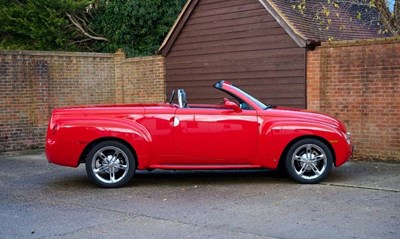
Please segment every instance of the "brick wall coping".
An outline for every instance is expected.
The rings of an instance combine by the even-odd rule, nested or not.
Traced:
[[[50,51],[20,51],[16,50],[12,51],[6,50],[0,50],[0,54],[13,55],[21,55],[42,56],[54,56],[75,57],[93,57],[110,58],[114,58],[114,54],[112,53],[103,53],[83,52],[70,52]]]
[[[366,39],[350,40],[336,41],[326,42],[322,42],[321,46],[319,47],[323,48],[342,47],[361,46],[365,45],[384,44],[391,44],[400,43],[400,36],[396,36],[398,37],[382,38]]]
[[[148,61],[152,61],[156,59],[161,59],[164,57],[160,55],[153,55],[151,56],[146,56],[130,58],[127,58],[123,61],[126,62],[139,62]]]

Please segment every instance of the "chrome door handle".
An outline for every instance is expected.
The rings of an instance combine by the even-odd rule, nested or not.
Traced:
[[[170,121],[171,122],[173,127],[177,127],[180,123],[180,121],[178,117],[172,117]]]

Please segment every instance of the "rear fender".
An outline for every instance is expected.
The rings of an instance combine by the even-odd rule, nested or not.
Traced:
[[[67,119],[60,119],[53,122],[53,128],[57,130],[49,129],[46,147],[47,154],[51,154],[49,158],[57,158],[57,162],[52,162],[54,163],[68,166],[77,167],[84,149],[93,142],[102,138],[113,138],[120,139],[128,143],[135,150],[137,157],[145,160],[148,156],[149,149],[149,143],[153,140],[149,132],[145,127],[138,123],[130,120],[110,118],[69,118]],[[57,155],[56,157],[51,157],[52,154]]]

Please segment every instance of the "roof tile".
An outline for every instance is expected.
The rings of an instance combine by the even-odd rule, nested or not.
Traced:
[[[376,11],[367,7],[342,2],[339,8],[330,7],[330,13],[328,18],[326,18],[324,23],[317,19],[317,14],[322,10],[322,4],[327,4],[326,1],[314,0],[306,0],[306,8],[302,14],[298,9],[293,9],[293,5],[299,4],[300,0],[289,0],[285,1],[279,0],[267,0],[285,19],[287,21],[300,32],[306,41],[326,41],[330,39],[335,40],[341,40],[364,39],[384,37],[387,36],[379,33],[381,26],[379,22],[379,17]],[[362,14],[362,18],[360,20],[356,19],[357,13],[358,11],[369,14]],[[328,24],[326,22],[329,17],[332,23]],[[320,14],[322,19],[322,14]]]

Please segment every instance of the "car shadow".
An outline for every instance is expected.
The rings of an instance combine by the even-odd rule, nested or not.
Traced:
[[[287,174],[278,171],[264,170],[198,170],[194,171],[186,170],[180,170],[176,171],[172,170],[156,170],[152,171],[137,171],[132,181],[127,185],[132,186],[161,185],[173,185],[184,186],[189,184],[204,185],[213,185],[220,184],[218,185],[241,184],[270,183],[275,183],[278,181],[282,183],[291,183],[291,180],[285,175]]]
[[[257,169],[253,170],[170,170],[152,170],[154,171],[140,170],[136,171],[134,177],[125,187],[134,187],[165,186],[177,186],[200,185],[232,185],[255,184],[299,184],[291,179],[284,171],[263,169]],[[61,177],[53,177],[47,183],[49,187],[75,188],[84,189],[97,188],[97,186],[91,183],[87,177],[85,171],[71,175],[65,174]],[[339,170],[333,170],[326,180],[322,183],[345,182],[350,178],[347,172]]]
[[[136,171],[134,177],[125,187],[131,187],[168,186],[206,185],[232,185],[255,184],[262,183],[269,184],[284,183],[295,184],[297,183],[287,177],[284,172],[262,169],[264,170],[192,170],[180,170],[176,171],[172,170],[158,170],[148,171],[144,170]],[[80,190],[85,189],[97,188],[97,186],[91,183],[85,174],[82,172],[78,174],[76,173],[70,175],[66,174],[59,177],[54,176],[50,179],[46,180],[46,184],[51,188],[78,189]]]

